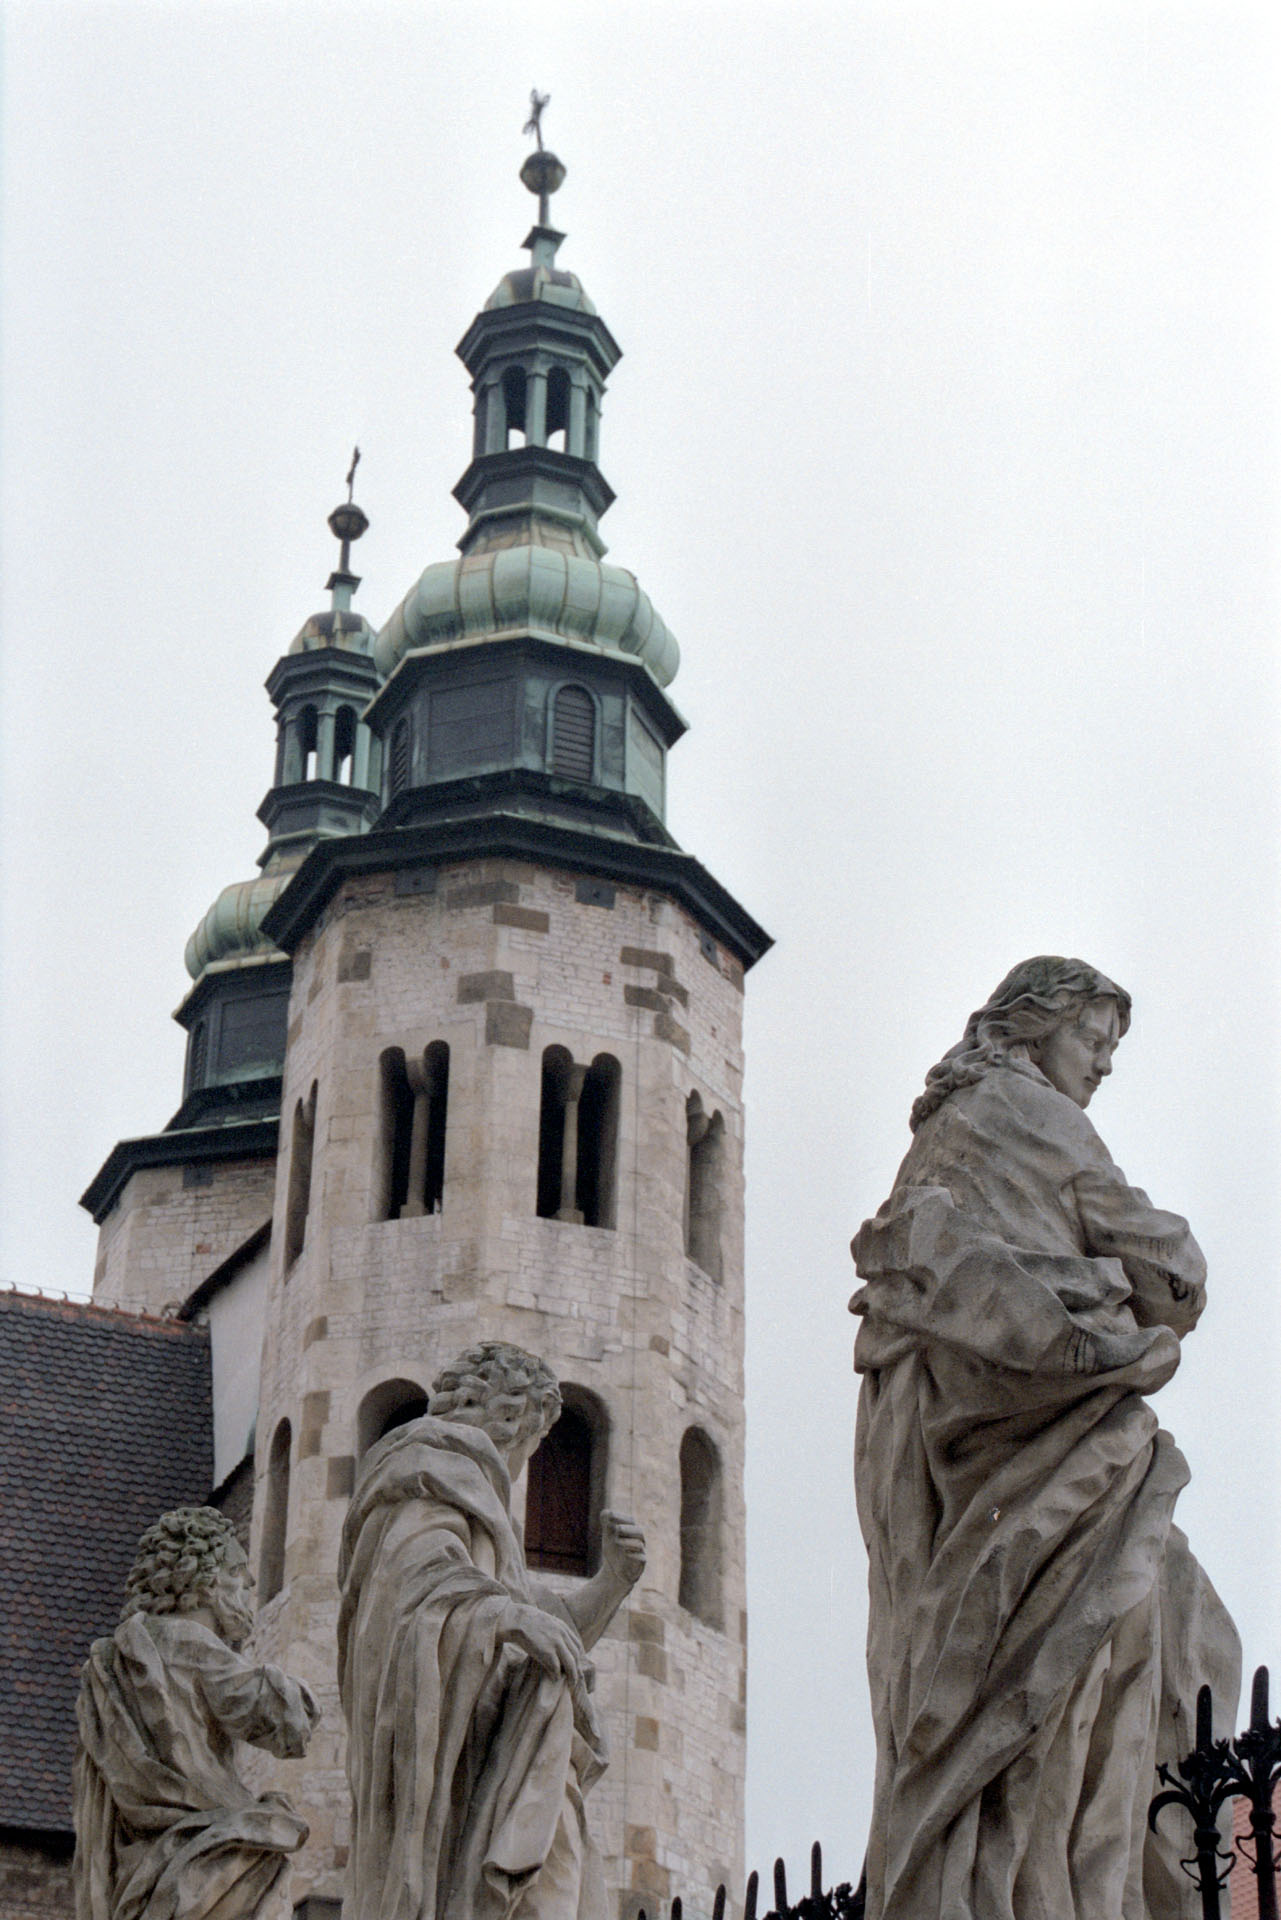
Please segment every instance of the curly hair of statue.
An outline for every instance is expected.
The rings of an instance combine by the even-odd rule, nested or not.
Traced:
[[[560,1387],[554,1374],[542,1360],[511,1343],[490,1340],[468,1349],[442,1369],[432,1384],[430,1407],[433,1417],[448,1420],[481,1412],[497,1398],[522,1396],[530,1408],[523,1427],[529,1433],[542,1430],[553,1422],[561,1407]]]
[[[924,1090],[912,1107],[910,1123],[913,1132],[958,1088],[971,1085],[1016,1049],[1034,1045],[1069,1018],[1078,1018],[1087,1006],[1104,999],[1116,1002],[1120,1036],[1128,1030],[1131,1014],[1131,995],[1100,971],[1078,959],[1042,954],[1018,964],[1007,974],[985,1004],[970,1016],[963,1037],[927,1074]]]
[[[233,1526],[221,1512],[206,1505],[173,1509],[163,1515],[142,1534],[133,1566],[126,1580],[126,1600],[120,1619],[142,1612],[159,1615],[195,1611],[227,1562],[232,1548],[240,1546]]]

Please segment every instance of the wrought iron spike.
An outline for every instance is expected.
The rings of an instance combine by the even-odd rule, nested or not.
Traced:
[[[759,1888],[759,1875],[754,1869],[749,1876],[746,1889],[744,1908],[744,1920],[756,1920]]]
[[[775,1861],[773,1873],[774,1893],[774,1907],[781,1915],[788,1906],[785,1863],[779,1856]]]
[[[811,1882],[810,1887],[811,1897],[817,1899],[821,1898],[823,1890],[822,1871],[822,1854],[821,1843],[816,1840],[813,1844],[811,1850]]]

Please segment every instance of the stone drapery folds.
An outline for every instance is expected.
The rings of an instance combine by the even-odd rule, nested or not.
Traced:
[[[1240,1660],[1234,1627],[1171,1517],[1188,1468],[1144,1398],[1170,1378],[1203,1303],[1204,1262],[1186,1223],[1128,1185],[1083,1112],[1093,1086],[1077,1077],[1071,1098],[1049,1077],[1056,1057],[1031,1045],[1003,1048],[926,1107],[888,1202],[856,1235],[859,1399],[856,1445],[857,1506],[870,1561],[869,1673],[879,1754],[868,1873],[868,1920],[1187,1920],[1200,1910],[1174,1849],[1146,1832],[1156,1766],[1193,1746],[1189,1711],[1206,1680],[1226,1721],[1235,1713]],[[1069,1038],[1070,1047],[1096,1046],[1106,1074],[1119,1023]],[[1071,1022],[1100,1001],[1097,990],[1059,1008],[1052,1018]]]

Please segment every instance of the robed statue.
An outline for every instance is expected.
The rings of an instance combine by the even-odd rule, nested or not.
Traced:
[[[868,1863],[868,1920],[1192,1920],[1201,1908],[1174,1848],[1146,1830],[1157,1760],[1174,1761],[1195,1744],[1189,1716],[1203,1682],[1230,1726],[1238,1697],[1239,1649],[1233,1625],[1171,1516],[1189,1469],[1146,1399],[1169,1380],[1205,1303],[1205,1263],[1186,1221],[1126,1182],[1085,1113],[1130,1022],[1130,996],[1084,962],[1042,956],[1015,967],[929,1076],[912,1113],[913,1140],[885,1206],[856,1235],[859,1398],[856,1446],[857,1509],[870,1560],[869,1670],[877,1744],[877,1777]]]
[[[319,1713],[310,1689],[272,1665],[253,1665],[238,1652],[253,1626],[252,1577],[232,1525],[215,1508],[189,1507],[169,1511],[143,1534],[127,1583],[125,1607],[113,1635],[95,1641],[82,1673],[74,1776],[76,1920],[251,1920],[277,1888],[309,1829],[280,1795],[254,1796],[236,1770],[235,1745],[241,1739],[285,1758],[303,1755]]]
[[[489,1341],[465,1352],[434,1381],[429,1413],[391,1431],[363,1460],[344,1531],[340,1568],[339,1681],[347,1726],[353,1826],[345,1920],[606,1920],[604,1880],[585,1820],[584,1795],[606,1764],[605,1743],[591,1697],[590,1649],[644,1568],[644,1542],[633,1522],[604,1514],[601,1569],[564,1597],[531,1583],[511,1506],[511,1484],[561,1411],[557,1381],[543,1362],[512,1345]]]

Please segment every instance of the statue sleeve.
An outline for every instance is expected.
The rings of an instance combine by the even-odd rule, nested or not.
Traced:
[[[309,1688],[274,1665],[252,1666],[210,1633],[208,1647],[202,1650],[199,1672],[200,1687],[212,1715],[230,1736],[249,1742],[285,1759],[303,1755],[319,1712]]]
[[[1127,1184],[1119,1169],[1111,1165],[1087,1168],[1075,1177],[1072,1186],[1088,1253],[1119,1258],[1132,1289],[1130,1307],[1140,1327],[1165,1325],[1181,1336],[1195,1327],[1205,1303],[1206,1262],[1185,1218],[1154,1207],[1145,1192]]]

